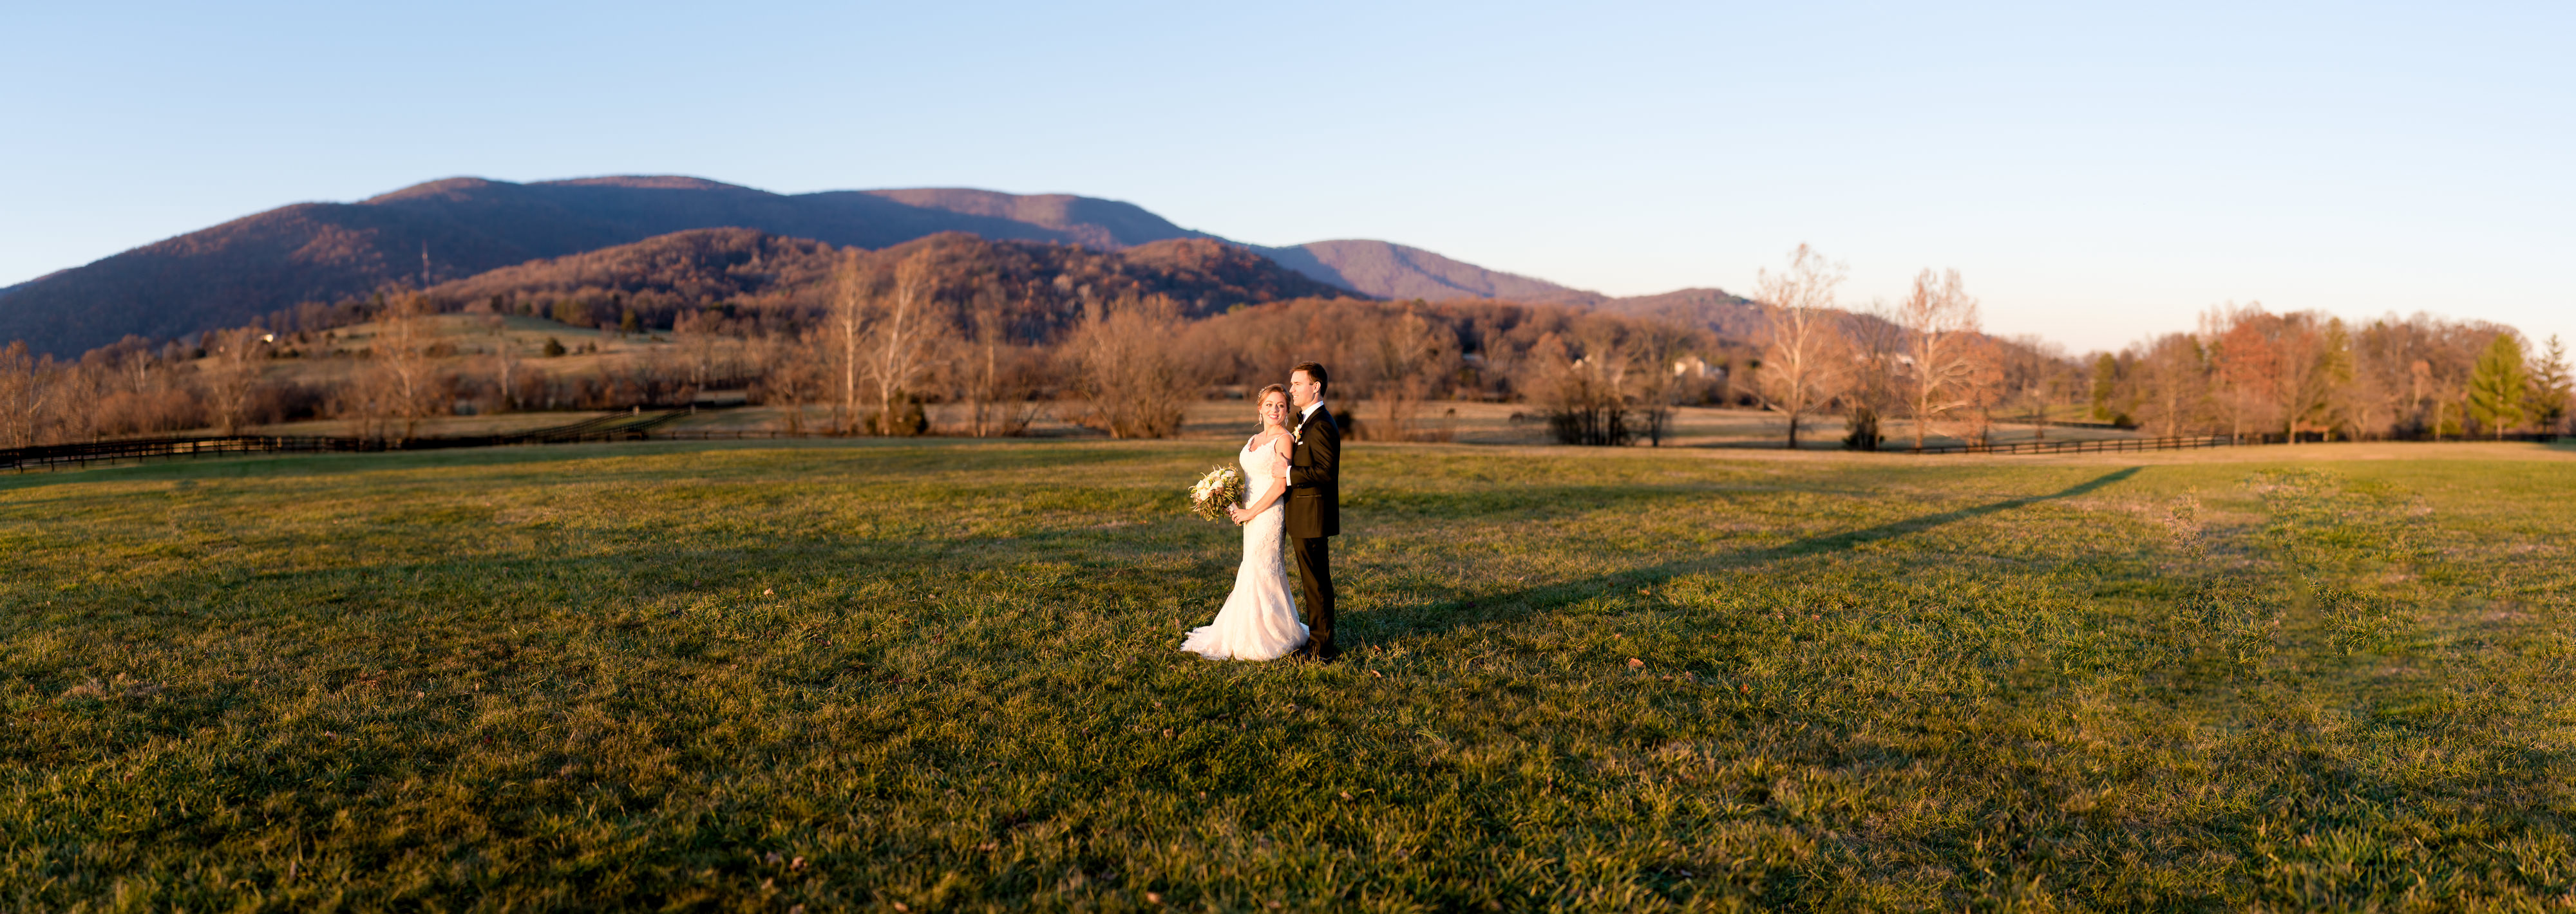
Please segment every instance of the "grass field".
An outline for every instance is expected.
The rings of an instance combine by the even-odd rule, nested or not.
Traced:
[[[2329,446],[2059,460],[1354,445],[1337,557],[1349,654],[1339,665],[1217,663],[1175,653],[1181,632],[1210,618],[1232,579],[1236,533],[1185,514],[1180,489],[1228,450],[1217,442],[825,442],[613,445],[193,462],[0,478],[0,904],[16,910],[1645,910],[2556,910],[2576,906],[2575,452],[2531,446]]]

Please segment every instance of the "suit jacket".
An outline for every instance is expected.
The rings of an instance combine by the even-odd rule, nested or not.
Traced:
[[[1338,535],[1338,469],[1341,429],[1327,406],[1303,419],[1297,429],[1297,441],[1291,452],[1285,526],[1287,535],[1298,538],[1318,538]]]

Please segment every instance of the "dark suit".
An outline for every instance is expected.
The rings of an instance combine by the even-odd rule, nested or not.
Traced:
[[[1340,427],[1326,406],[1301,421],[1291,454],[1285,525],[1298,571],[1310,640],[1300,652],[1310,652],[1319,659],[1330,660],[1339,654],[1333,640],[1335,596],[1330,573],[1329,538],[1338,534],[1338,474]]]

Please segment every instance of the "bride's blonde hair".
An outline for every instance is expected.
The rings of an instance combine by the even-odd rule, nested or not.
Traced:
[[[1279,394],[1285,398],[1289,397],[1284,385],[1274,383],[1263,387],[1255,397],[1256,409],[1274,392]],[[1293,398],[1289,398],[1289,405],[1293,407]]]

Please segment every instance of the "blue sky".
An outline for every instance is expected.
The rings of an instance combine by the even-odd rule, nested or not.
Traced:
[[[352,200],[447,175],[523,180],[678,172],[783,192],[923,185],[1076,193],[1133,201],[1190,227],[1269,245],[1350,237],[1392,239],[1490,267],[1623,295],[1708,284],[1740,291],[1802,241],[1852,265],[1846,303],[1896,298],[1919,268],[1960,268],[1996,332],[2042,334],[2079,352],[2191,326],[2195,313],[2228,300],[2357,316],[2422,310],[2576,337],[2576,290],[2562,278],[2576,248],[2576,6],[2564,4],[1511,5],[1310,4],[1212,9],[1206,4],[607,5],[453,4],[12,5],[0,30],[0,285],[293,201]]]

